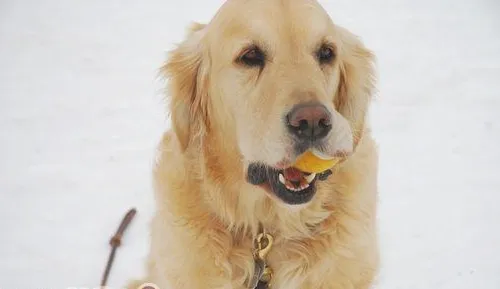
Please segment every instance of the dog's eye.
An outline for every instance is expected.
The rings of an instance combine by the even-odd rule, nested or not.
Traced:
[[[325,45],[324,45],[318,50],[317,55],[317,57],[320,64],[326,64],[330,63],[334,60],[335,56],[335,53],[332,47]]]
[[[263,67],[265,63],[266,58],[264,52],[257,47],[252,47],[244,52],[240,57],[239,60],[242,63],[250,67]]]

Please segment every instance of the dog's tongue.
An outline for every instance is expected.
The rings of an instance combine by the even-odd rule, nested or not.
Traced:
[[[284,176],[287,180],[292,181],[301,181],[304,176],[304,173],[301,171],[295,168],[293,168],[292,167],[284,170]]]

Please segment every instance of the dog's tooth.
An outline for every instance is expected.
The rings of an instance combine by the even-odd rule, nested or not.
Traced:
[[[279,173],[279,181],[283,184],[285,185],[286,183],[285,179],[282,173]]]
[[[304,177],[308,184],[312,182],[316,176],[316,173],[312,173],[309,175]]]

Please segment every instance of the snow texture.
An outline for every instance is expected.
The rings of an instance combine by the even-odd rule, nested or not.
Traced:
[[[127,280],[141,275],[149,241],[147,228],[153,207],[150,170],[156,145],[163,130],[169,126],[162,99],[163,83],[156,77],[166,51],[181,40],[189,20],[207,22],[223,2],[203,0],[163,1],[99,0],[2,0],[0,8],[0,289],[52,289],[97,287],[109,250],[108,241],[126,210],[134,206],[139,210],[118,252],[109,282],[109,287],[122,288]],[[498,208],[500,179],[500,2],[496,0],[321,1],[335,21],[359,35],[378,57],[379,93],[371,111],[371,119],[380,149],[380,241],[382,252],[382,268],[376,288],[405,289],[500,289],[500,212]]]

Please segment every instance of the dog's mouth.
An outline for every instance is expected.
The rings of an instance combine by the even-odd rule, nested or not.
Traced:
[[[325,180],[332,174],[331,170],[327,170],[321,173],[316,174],[312,174],[304,172],[292,167],[284,169],[278,169],[265,165],[257,163],[251,163],[248,168],[248,180],[251,184],[261,186],[280,199],[285,203],[293,205],[303,204],[309,202],[316,193],[316,182],[319,180]]]

